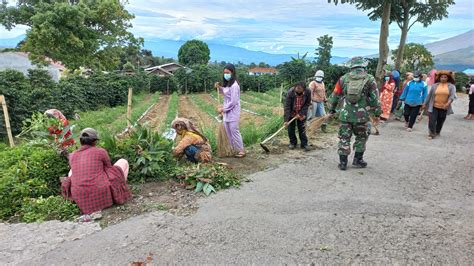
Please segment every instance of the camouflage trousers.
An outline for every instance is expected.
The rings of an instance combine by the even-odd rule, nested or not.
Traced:
[[[368,133],[368,122],[362,123],[357,123],[341,122],[339,130],[339,139],[340,139],[338,147],[338,155],[349,155],[351,152],[351,144],[350,146],[352,134],[356,135],[355,136],[355,140],[353,148],[356,152],[365,152],[366,147],[366,143],[368,139],[369,134]]]

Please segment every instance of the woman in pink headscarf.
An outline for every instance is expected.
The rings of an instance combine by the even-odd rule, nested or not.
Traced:
[[[428,90],[430,90],[432,85],[435,83],[435,76],[437,72],[437,70],[436,69],[432,69],[428,74],[428,77],[426,81],[428,86]]]

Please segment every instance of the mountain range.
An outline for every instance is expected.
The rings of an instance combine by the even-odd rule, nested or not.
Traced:
[[[270,65],[275,66],[284,62],[290,61],[292,57],[297,58],[298,54],[275,54],[258,51],[254,51],[239,47],[229,45],[225,45],[209,42],[208,45],[211,52],[211,61],[217,61],[219,62],[224,61],[237,63],[239,61],[246,64],[264,62]],[[151,50],[154,56],[162,56],[168,58],[173,58],[177,59],[179,49],[186,41],[159,39],[155,38],[153,39],[145,39],[144,45],[144,49]],[[24,39],[25,35],[22,35],[17,37],[8,39],[0,39],[0,48],[14,48],[20,41]],[[337,64],[345,62],[350,58],[345,57],[333,56],[330,63]],[[307,59],[314,60],[313,56],[308,54]]]
[[[275,54],[258,51],[254,51],[239,47],[229,45],[225,45],[209,42],[208,45],[211,52],[210,56],[212,61],[224,61],[237,63],[239,61],[246,64],[264,62],[270,65],[275,66],[284,62],[290,61],[292,57],[297,58],[298,54]],[[154,55],[176,58],[180,47],[186,42],[184,41],[179,41],[159,39],[146,39],[145,41],[144,48],[152,51]],[[331,59],[331,63],[336,64],[344,62],[350,58],[334,56]],[[311,60],[315,58],[308,54],[307,58]]]
[[[437,68],[446,68],[461,71],[467,68],[474,68],[474,29],[465,33],[443,40],[424,45],[434,55],[435,63]],[[211,52],[211,61],[241,62],[247,64],[264,62],[270,65],[275,66],[299,56],[295,54],[275,54],[258,51],[254,51],[239,47],[208,42],[208,45]],[[178,50],[186,41],[182,41],[151,38],[153,39],[145,39],[144,48],[152,51],[154,56],[160,56],[172,58],[177,58]],[[7,39],[0,39],[0,48],[11,48],[16,46],[26,36],[22,35],[15,38]],[[346,57],[333,56],[330,63],[337,64],[345,62],[350,59]],[[313,56],[309,54],[306,59],[313,60]],[[378,55],[371,55],[370,57],[375,57]]]

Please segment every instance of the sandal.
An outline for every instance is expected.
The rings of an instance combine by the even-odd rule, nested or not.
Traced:
[[[244,158],[246,155],[246,153],[242,152],[237,153],[239,154],[234,155],[234,157],[239,158]]]

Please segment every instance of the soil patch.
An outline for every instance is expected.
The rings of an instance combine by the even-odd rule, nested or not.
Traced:
[[[167,112],[169,103],[170,97],[169,95],[160,95],[158,101],[152,108],[148,113],[148,114],[144,116],[140,122],[145,122],[145,121],[149,122],[150,127],[155,128],[159,128],[162,123],[166,117]]]
[[[215,125],[217,121],[214,119],[208,114],[203,111],[186,95],[181,95],[179,101],[180,103],[178,112],[180,117],[184,117],[189,119],[195,123],[198,127],[203,128],[204,126]]]
[[[151,182],[143,184],[132,184],[131,186],[134,193],[133,199],[127,202],[126,204],[109,208],[102,211],[102,218],[100,222],[101,227],[119,223],[124,220],[147,212],[158,211],[167,211],[173,214],[185,216],[189,215],[195,212],[197,209],[196,199],[200,197],[201,195],[185,189],[181,183],[173,180],[166,180],[168,181],[155,182]]]

